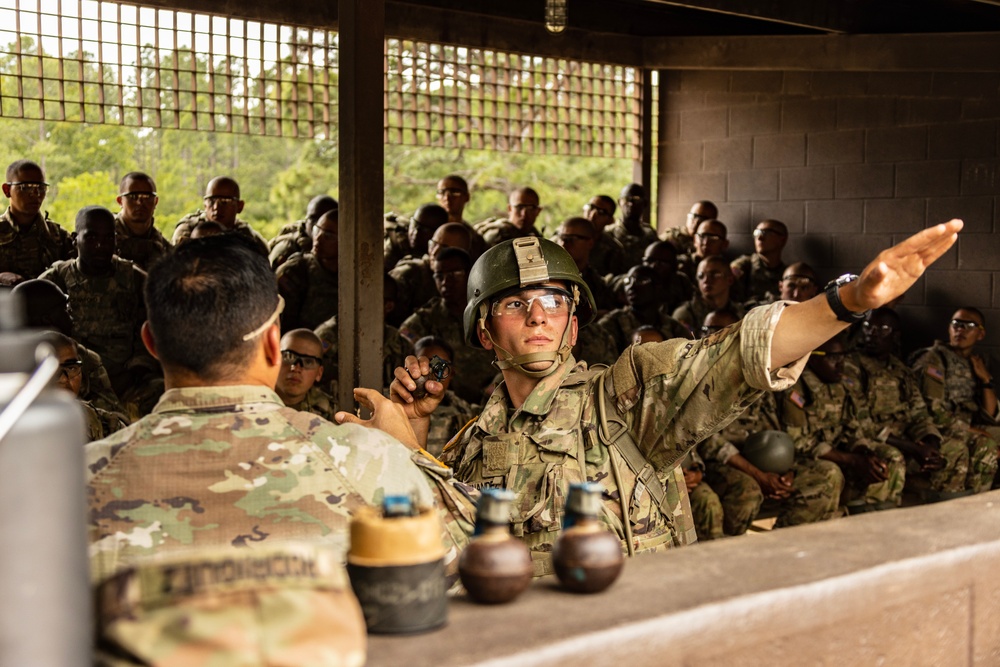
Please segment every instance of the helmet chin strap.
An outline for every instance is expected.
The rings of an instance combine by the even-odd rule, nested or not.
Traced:
[[[577,285],[572,285],[573,300],[570,308],[568,320],[561,339],[559,350],[553,351],[533,352],[515,357],[508,351],[496,343],[485,324],[486,317],[489,307],[486,303],[480,304],[480,317],[477,324],[498,353],[499,359],[492,363],[500,370],[513,369],[528,377],[539,379],[549,376],[559,369],[571,357],[572,347],[569,342],[572,321],[579,298],[579,289]],[[546,361],[551,362],[544,370],[528,370],[524,365]]]

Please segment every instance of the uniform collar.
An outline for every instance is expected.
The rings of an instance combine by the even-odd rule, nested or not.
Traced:
[[[260,385],[229,385],[225,386],[190,387],[171,389],[166,391],[153,409],[154,413],[201,411],[208,412],[239,412],[268,410],[285,407],[280,398],[271,388]]]

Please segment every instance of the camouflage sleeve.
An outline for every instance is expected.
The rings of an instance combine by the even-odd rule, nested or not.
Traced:
[[[475,527],[476,505],[480,493],[470,486],[455,480],[451,469],[429,458],[421,452],[414,452],[411,459],[426,477],[436,497],[436,506],[443,525],[443,539],[447,550],[445,558],[446,572],[451,576],[457,575],[458,558],[462,550],[468,545]]]
[[[429,334],[428,330],[424,323],[422,311],[418,310],[404,320],[400,326],[399,331],[401,335],[412,343]]]
[[[672,318],[680,323],[690,330],[693,330],[695,318],[691,308],[690,302],[686,302],[673,311]]]
[[[46,280],[58,286],[64,294],[68,291],[66,284],[61,272],[59,269],[62,264],[61,261],[54,264],[48,268],[38,276],[39,279]]]
[[[903,367],[901,369],[903,389],[907,411],[908,426],[906,430],[907,437],[915,441],[919,441],[928,436],[942,437],[937,427],[920,390],[919,379],[915,372]]]
[[[285,301],[285,307],[282,319],[282,330],[286,331],[299,327],[303,299],[308,287],[308,267],[303,255],[296,254],[278,268],[276,275],[279,293]]]
[[[728,441],[720,434],[714,434],[698,445],[697,450],[703,460],[714,461],[724,465],[733,456],[739,453],[739,449],[734,445]]]
[[[192,219],[192,216],[187,216],[177,223],[171,239],[171,244],[175,246],[190,238],[192,229],[195,223]]]
[[[919,378],[920,392],[925,400],[925,404],[936,424],[941,425],[949,425],[953,419],[950,403],[946,400],[945,381],[945,366],[941,357],[936,351],[929,350],[918,358],[913,364],[913,368]]]

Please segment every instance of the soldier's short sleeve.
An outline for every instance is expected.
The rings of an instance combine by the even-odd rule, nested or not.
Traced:
[[[808,361],[809,355],[804,356],[790,365],[770,371],[771,354],[774,332],[782,312],[790,302],[779,301],[773,304],[752,309],[743,319],[740,340],[743,363],[747,383],[752,387],[765,390],[776,391],[787,389],[795,383]]]

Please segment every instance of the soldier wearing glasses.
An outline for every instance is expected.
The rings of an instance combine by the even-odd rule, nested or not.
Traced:
[[[621,243],[624,248],[627,266],[633,266],[641,263],[643,253],[649,244],[659,240],[655,230],[642,219],[648,208],[648,199],[644,187],[636,182],[624,187],[620,193],[619,204],[621,211],[621,218],[607,230],[610,235]]]
[[[732,262],[731,267],[736,278],[734,298],[741,301],[754,300],[763,300],[768,293],[777,293],[779,282],[786,267],[781,256],[788,237],[787,226],[778,220],[763,220],[757,224],[753,234],[755,252],[751,255],[743,255]]]
[[[508,200],[508,219],[499,219],[487,220],[476,225],[475,231],[481,235],[487,248],[512,239],[530,236],[540,237],[541,233],[535,228],[535,223],[542,209],[538,193],[529,186],[517,189],[510,193]]]
[[[974,352],[975,345],[985,338],[985,321],[982,312],[972,306],[964,306],[954,313],[948,327],[949,342],[936,341],[933,346],[915,354],[913,367],[920,374],[922,391],[937,424],[963,435],[970,454],[969,468],[966,488],[977,493],[991,489],[997,468],[997,397],[993,384],[993,378],[982,357]]]
[[[57,381],[59,387],[65,390],[77,398],[84,412],[86,425],[86,442],[98,440],[124,428],[129,424],[117,413],[99,408],[82,397],[83,387],[83,362],[78,345],[72,338],[56,332],[49,332],[48,340],[54,349],[60,365],[60,370]]]
[[[6,171],[6,180],[2,186],[3,193],[9,200],[9,206],[0,218],[0,285],[11,286],[28,279],[36,278],[55,261],[73,258],[76,254],[70,234],[59,225],[48,219],[47,212],[43,213],[41,207],[49,187],[42,168],[33,161],[20,160],[11,164]]]
[[[614,224],[615,220],[614,215],[617,207],[614,199],[607,195],[595,195],[583,208],[584,217],[593,224],[595,242],[590,257],[590,266],[601,276],[615,276],[622,275],[631,267],[628,263],[624,248],[620,242],[605,231],[608,226]]]
[[[464,219],[464,210],[470,199],[469,187],[465,179],[455,173],[446,176],[437,183],[436,197],[439,204],[448,212],[448,223],[461,223],[467,228],[471,235],[470,244],[470,254],[474,262],[486,248],[485,243],[481,236],[473,230],[473,225]]]
[[[245,203],[240,196],[240,186],[233,178],[223,176],[212,179],[208,184],[203,199],[205,208],[189,215],[178,222],[171,241],[175,245],[190,237],[193,228],[201,221],[208,220],[220,224],[225,230],[239,233],[252,240],[257,250],[267,257],[269,253],[266,240],[246,222],[239,219],[238,215],[243,211]]]
[[[698,226],[702,221],[718,219],[718,209],[712,201],[703,200],[694,203],[687,215],[685,225],[681,227],[668,228],[663,235],[663,240],[670,241],[681,254],[693,254],[695,247],[694,236]]]
[[[148,269],[151,263],[170,250],[171,244],[154,225],[154,215],[158,200],[155,182],[149,175],[139,171],[127,173],[120,182],[119,194],[115,201],[122,207],[115,217],[115,228],[117,252],[118,256],[131,261],[144,270]]]
[[[319,337],[308,329],[295,329],[283,335],[280,341],[281,353],[281,366],[275,386],[275,391],[286,406],[299,411],[313,413],[331,421],[336,410],[333,398],[321,390],[316,384],[322,377],[324,369],[322,365],[323,345]]]

